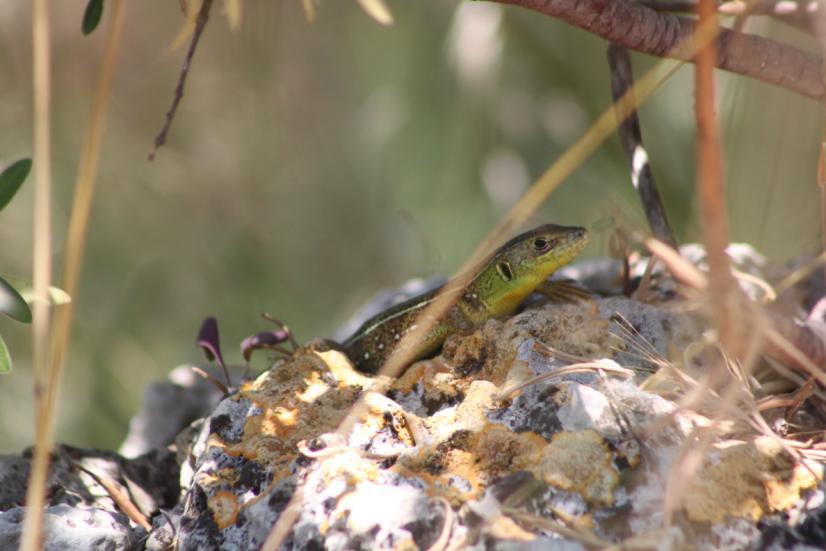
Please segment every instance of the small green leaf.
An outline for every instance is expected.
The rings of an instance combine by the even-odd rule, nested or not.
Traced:
[[[89,0],[85,10],[82,25],[82,31],[84,35],[88,35],[96,29],[101,19],[103,10],[103,0]]]
[[[22,184],[29,173],[32,165],[31,159],[21,159],[7,167],[0,175],[0,210],[2,210],[12,199]]]
[[[14,319],[23,323],[31,323],[32,319],[32,314],[26,301],[16,289],[7,281],[0,276],[0,312]]]
[[[4,341],[0,335],[0,374],[5,374],[11,372],[12,368],[12,364],[11,357]]]
[[[34,290],[32,284],[22,279],[6,275],[0,275],[7,283],[14,287],[26,303],[31,305],[35,296]],[[69,303],[71,299],[70,295],[58,287],[50,286],[48,291],[49,295],[49,304],[52,306],[57,306]]]

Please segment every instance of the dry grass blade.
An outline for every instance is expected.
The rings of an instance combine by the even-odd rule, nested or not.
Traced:
[[[75,462],[75,466],[85,472],[99,483],[106,491],[110,497],[121,510],[134,522],[149,531],[153,528],[146,517],[122,490],[118,486],[112,478],[107,474]]]
[[[28,511],[21,549],[37,549],[39,545],[49,459],[52,446],[54,416],[74,302],[70,302],[57,312],[54,339],[49,355],[48,300],[38,300],[35,304],[35,347],[37,418],[35,451],[27,496]],[[92,119],[81,160],[67,242],[63,289],[73,296],[76,291],[91,201],[100,153],[105,114],[117,57],[118,46],[125,18],[125,1],[114,0],[113,22],[107,35],[103,65],[93,105]],[[41,231],[50,232],[48,200],[48,164],[50,156],[48,146],[48,57],[39,60],[38,50],[48,47],[48,26],[38,29],[37,20],[41,17],[48,18],[47,8],[35,8],[36,27],[35,36],[36,97],[46,96],[36,101],[36,140],[45,142],[35,146],[35,162],[40,164],[39,174],[46,179],[46,198],[41,198],[41,203],[35,216]],[[37,297],[47,297],[50,267],[48,259],[38,261],[35,269],[35,286]],[[40,243],[40,254],[50,256],[51,245]],[[38,66],[43,64],[47,75],[38,77]]]
[[[620,330],[621,334],[612,333],[618,338],[629,345],[636,351],[641,358],[649,361],[659,367],[668,367],[670,364],[648,340],[619,312],[615,312],[612,319]]]
[[[450,541],[450,537],[456,518],[456,516],[449,502],[444,497],[433,497],[428,500],[428,505],[432,506],[435,505],[441,506],[444,511],[444,518],[442,528],[436,540],[431,546],[427,548],[427,551],[443,551],[447,549]]]
[[[124,0],[114,0],[112,23],[107,33],[101,70],[93,101],[90,125],[86,135],[81,156],[72,205],[65,248],[65,261],[62,274],[61,286],[72,298],[76,295],[80,278],[89,221],[99,167],[107,111],[119,52],[122,33],[126,17],[126,4]],[[57,379],[61,373],[68,347],[75,302],[72,301],[56,311],[54,334],[52,345],[52,364],[55,374],[53,378]],[[50,392],[57,392],[57,385],[50,380]]]
[[[627,379],[633,377],[634,371],[622,367],[611,360],[597,360],[588,362],[575,364],[561,368],[533,377],[526,381],[506,388],[496,393],[491,397],[495,400],[504,400],[509,398],[518,392],[526,388],[547,380],[572,374],[590,372],[599,372],[612,374]]]
[[[708,280],[704,274],[692,264],[680,256],[679,253],[667,245],[653,238],[649,238],[644,241],[647,248],[663,262],[666,267],[677,280],[690,288],[701,291],[705,290],[708,284]]]
[[[762,302],[771,302],[776,300],[778,294],[770,284],[761,278],[732,268],[732,273],[737,280],[749,283],[758,288],[763,292]]]
[[[534,530],[541,530],[557,534],[569,540],[575,541],[590,549],[610,549],[615,546],[609,541],[601,539],[595,534],[582,528],[573,528],[565,525],[559,522],[555,522],[546,518],[509,507],[502,507],[502,513],[506,515],[520,524]]]
[[[533,350],[549,357],[554,357],[563,360],[576,363],[589,362],[591,359],[561,351],[541,341],[534,341],[532,346]]]
[[[810,261],[795,270],[774,286],[776,295],[780,295],[787,290],[807,278],[817,269],[826,263],[826,251],[824,251]],[[824,213],[826,213],[826,186],[824,186],[823,196],[824,204]],[[823,234],[826,235],[826,229]]]
[[[33,307],[33,348],[36,442],[26,498],[27,507],[20,547],[23,551],[33,551],[42,547],[42,519],[45,497],[49,458],[52,446],[52,422],[46,406],[47,396],[46,382],[48,378],[50,311],[48,297],[51,275],[51,145],[50,141],[51,123],[50,109],[51,95],[51,73],[49,6],[48,0],[35,0],[33,7],[33,82],[34,104],[34,256],[33,268],[35,300]]]

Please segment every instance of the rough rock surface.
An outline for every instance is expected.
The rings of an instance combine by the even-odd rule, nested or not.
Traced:
[[[177,481],[178,465],[174,451],[160,448],[134,459],[126,459],[113,452],[94,450],[83,450],[66,446],[58,446],[53,454],[48,487],[44,547],[50,550],[84,549],[119,550],[142,548],[147,535],[144,529],[133,522],[123,513],[102,481],[114,486],[120,493],[128,498],[144,516],[149,517],[158,513],[162,509],[172,508],[179,501],[180,487]],[[31,457],[29,449],[22,454],[0,457],[0,549],[14,549],[18,546],[25,510],[25,490]]]
[[[219,405],[194,442],[190,463],[182,471],[182,485],[188,489],[177,536],[180,549],[259,548],[298,487],[303,497],[296,523],[285,545],[291,549],[419,548],[539,546],[579,549],[584,537],[559,537],[559,518],[572,532],[586,531],[603,543],[658,533],[663,523],[663,498],[669,471],[691,431],[703,423],[701,417],[684,415],[672,402],[637,386],[653,368],[651,357],[680,360],[684,349],[701,337],[695,322],[683,315],[618,297],[568,305],[547,305],[530,309],[504,322],[490,321],[473,334],[450,337],[439,357],[412,365],[392,386],[387,397],[370,392],[375,380],[352,370],[349,361],[336,351],[301,350],[292,360],[278,364]],[[773,440],[762,438],[711,448],[702,460],[701,475],[688,484],[685,501],[664,541],[676,545],[689,541],[701,548],[748,549],[762,539],[757,520],[797,504],[801,492],[816,494],[821,465],[795,466]],[[625,379],[594,370],[561,375],[529,385],[512,397],[508,390],[538,375],[549,375],[571,363],[559,359],[554,350],[592,359],[612,359],[603,365],[634,367],[637,375]],[[358,423],[342,437],[333,434],[347,409],[362,395],[368,406]],[[643,354],[623,337],[632,326],[651,348]]]
[[[147,392],[144,411],[135,421],[122,453],[142,456],[127,460],[113,453],[61,447],[56,451],[47,512],[46,549],[236,550],[260,548],[285,511],[295,512],[295,521],[282,545],[286,549],[522,549],[583,550],[623,543],[643,548],[754,549],[826,549],[826,509],[822,463],[794,461],[777,439],[760,435],[745,422],[731,425],[707,447],[697,446],[698,435],[709,429],[714,408],[681,408],[675,365],[692,378],[704,376],[708,355],[696,352],[705,338],[700,323],[675,306],[676,287],[661,267],[654,269],[648,304],[617,296],[561,305],[534,300],[521,313],[505,321],[490,321],[472,334],[450,336],[438,357],[413,364],[383,395],[374,391],[383,380],[354,371],[349,361],[336,351],[305,347],[221,401],[208,384],[180,371]],[[19,538],[29,456],[0,456],[0,549],[14,548]],[[603,259],[575,264],[560,273],[605,296],[623,288],[620,262]],[[124,515],[100,481],[101,475],[114,482],[152,523],[148,533]],[[740,271],[762,277],[763,260],[750,249],[738,248],[731,252]],[[696,447],[696,476],[682,476],[671,468]],[[355,424],[340,434],[336,432],[347,411],[361,399],[366,406]],[[670,511],[666,504],[675,481],[682,488],[679,506]],[[632,287],[640,281],[646,265],[644,259],[631,264]],[[702,249],[683,249],[684,256],[703,266]],[[374,310],[405,297],[405,293],[381,296]],[[756,297],[762,290],[745,281],[746,291]]]

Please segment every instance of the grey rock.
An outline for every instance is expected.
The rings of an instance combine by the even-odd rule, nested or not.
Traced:
[[[139,413],[132,418],[128,433],[119,451],[125,457],[136,457],[153,449],[172,444],[176,435],[197,419],[207,416],[222,398],[222,393],[213,385],[193,372],[189,366],[180,366],[169,373],[168,380],[152,383],[146,388]]]
[[[141,549],[144,532],[132,528],[128,518],[122,514],[95,508],[75,507],[65,504],[47,507],[44,513],[44,550],[49,551],[82,550],[111,551],[125,551]],[[0,549],[16,549],[19,545],[26,508],[16,507],[0,514]]]

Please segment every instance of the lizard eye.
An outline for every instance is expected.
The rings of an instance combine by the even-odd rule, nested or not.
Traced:
[[[538,238],[533,241],[532,245],[535,250],[539,251],[543,251],[549,248],[550,242],[543,238]]]
[[[497,264],[496,268],[498,272],[502,277],[506,281],[510,281],[513,279],[513,275],[510,264],[507,262],[502,262]]]

